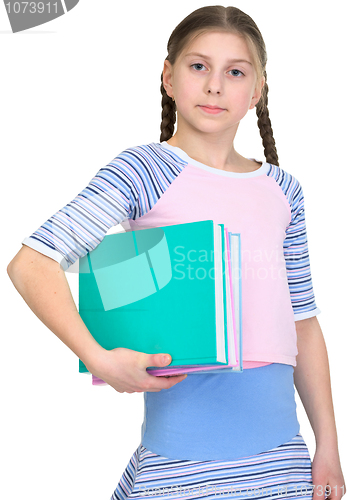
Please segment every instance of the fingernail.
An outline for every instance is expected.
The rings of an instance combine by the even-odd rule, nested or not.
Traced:
[[[170,361],[170,357],[166,355],[163,355],[162,358],[162,362],[167,363]]]

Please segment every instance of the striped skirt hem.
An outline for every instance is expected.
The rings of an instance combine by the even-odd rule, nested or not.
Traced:
[[[311,461],[308,448],[302,436],[300,432],[286,443],[264,452],[235,460],[215,460],[199,461],[170,459],[151,452],[140,444],[133,454],[110,500],[144,499],[189,500],[202,498],[207,499],[217,497],[240,500],[250,498],[254,500],[279,499],[307,499],[313,496]]]

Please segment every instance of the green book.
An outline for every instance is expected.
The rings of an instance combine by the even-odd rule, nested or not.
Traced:
[[[224,225],[210,220],[145,229],[107,235],[95,249],[79,260],[79,313],[91,334],[102,347],[109,350],[122,347],[149,354],[168,353],[173,357],[169,366],[199,365],[206,364],[224,365],[228,363],[227,334],[227,305],[224,299],[226,294],[224,238]],[[79,372],[88,372],[86,366],[79,359]]]

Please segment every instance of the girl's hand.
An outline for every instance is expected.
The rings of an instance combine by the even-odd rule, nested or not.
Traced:
[[[114,388],[118,392],[122,393],[147,392],[158,392],[163,389],[167,389],[187,378],[187,374],[166,377],[150,375],[145,369],[149,366],[163,367],[171,363],[171,356],[167,354],[148,354],[124,348],[117,348],[112,350],[103,350],[101,355],[93,360],[93,366],[86,366],[89,372],[98,377]],[[168,356],[167,360],[163,360],[163,356]]]
[[[340,500],[346,492],[346,485],[342,471],[338,452],[336,448],[330,449],[326,449],[317,447],[312,464],[312,483],[314,486],[312,500],[323,500],[327,499],[334,500]]]

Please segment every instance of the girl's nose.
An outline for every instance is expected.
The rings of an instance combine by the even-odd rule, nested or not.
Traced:
[[[216,74],[211,74],[206,83],[206,87],[207,93],[218,94],[222,93],[222,87],[221,78],[218,74],[214,73]]]

